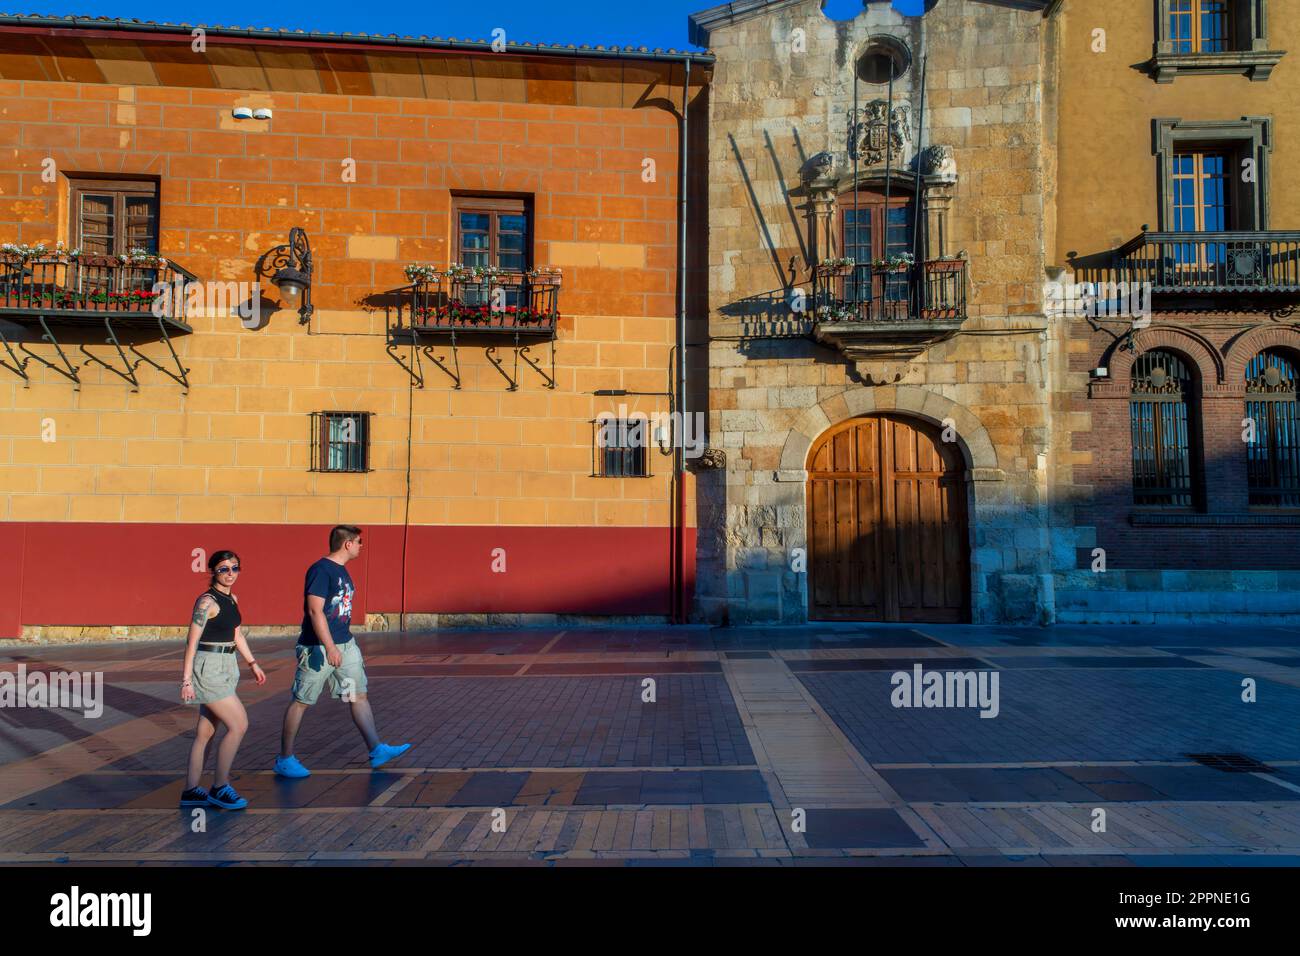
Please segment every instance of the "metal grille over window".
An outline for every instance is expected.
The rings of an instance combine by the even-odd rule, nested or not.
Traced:
[[[1197,476],[1194,468],[1193,439],[1195,432],[1189,398],[1193,391],[1193,379],[1186,362],[1171,352],[1153,350],[1140,355],[1132,369],[1131,423],[1134,501],[1136,505],[1191,508],[1194,504]]]
[[[1247,443],[1249,497],[1250,506],[1300,508],[1300,414],[1297,403],[1300,363],[1294,353],[1271,349],[1259,353],[1248,365],[1246,371],[1246,416],[1253,421],[1253,440]]]
[[[311,413],[312,439],[312,471],[327,472],[369,472],[369,445],[371,412],[346,412],[327,411]]]
[[[650,477],[648,447],[650,439],[650,422],[643,418],[620,419],[610,417],[593,420],[593,475],[597,477]]]

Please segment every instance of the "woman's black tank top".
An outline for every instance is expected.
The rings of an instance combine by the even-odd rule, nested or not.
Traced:
[[[219,609],[218,615],[209,619],[205,626],[201,640],[202,643],[233,643],[235,630],[242,622],[238,606],[232,597],[219,591],[214,586],[207,591],[216,601]]]

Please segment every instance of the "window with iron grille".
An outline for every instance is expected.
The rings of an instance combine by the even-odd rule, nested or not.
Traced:
[[[603,418],[593,421],[594,433],[593,448],[594,452],[593,473],[595,477],[650,477],[650,457],[648,453],[651,423],[643,418],[620,419],[614,418]]]
[[[366,472],[370,470],[369,459],[370,416],[374,413],[357,411],[323,411],[311,413],[312,471],[327,472]]]
[[[1260,352],[1246,367],[1246,416],[1254,422],[1254,440],[1247,444],[1249,500],[1251,506],[1300,508],[1300,415],[1297,403],[1300,364],[1296,354],[1277,349]]]
[[[1151,350],[1139,356],[1133,367],[1130,405],[1134,501],[1135,505],[1192,508],[1199,503],[1200,476],[1196,420],[1193,403],[1194,379],[1186,362],[1174,353],[1162,350]]]

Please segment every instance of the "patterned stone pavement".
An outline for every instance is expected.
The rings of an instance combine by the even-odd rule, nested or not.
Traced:
[[[382,737],[415,745],[383,771],[371,772],[345,706],[324,700],[307,715],[298,745],[313,777],[289,782],[270,774],[293,665],[290,639],[258,639],[254,650],[269,670],[266,688],[240,682],[251,720],[232,782],[252,803],[242,813],[205,812],[202,828],[176,806],[195,713],[176,701],[181,645],[155,642],[0,647],[0,670],[102,671],[106,704],[98,719],[65,709],[0,707],[0,863],[332,863],[704,865],[1295,865],[1300,862],[1300,629],[1089,627],[1043,629],[958,626],[817,625],[799,628],[617,628],[360,635]],[[997,673],[999,713],[990,720],[971,707],[895,707],[892,677],[922,671]],[[1255,681],[1255,702],[1242,701],[1244,679]]]

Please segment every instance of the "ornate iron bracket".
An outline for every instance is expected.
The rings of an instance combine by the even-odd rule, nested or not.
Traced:
[[[59,343],[42,315],[37,318],[43,330],[42,339],[54,345],[56,351],[63,365],[61,367],[30,350],[25,343],[18,343],[19,349],[49,368],[69,379],[74,383],[74,389],[79,391],[81,383],[77,373],[77,367],[69,362]]]
[[[461,389],[461,381],[458,357],[458,351],[455,338],[455,333],[453,329],[451,336],[450,348],[454,370],[448,367],[445,361],[432,353],[432,346],[426,347],[426,353],[431,361],[453,380],[453,388]]]
[[[0,365],[21,376],[24,380],[24,387],[30,387],[30,378],[25,370],[29,359],[19,358],[4,333],[2,325],[0,325],[0,340],[14,364],[12,366],[0,359]]]
[[[112,319],[111,315],[105,315],[104,322],[107,334],[106,344],[112,344],[116,349],[122,362],[123,370],[113,366],[94,355],[86,349],[84,344],[79,344],[79,349],[87,358],[87,362],[83,363],[83,367],[93,363],[102,367],[129,382],[134,392],[139,392],[139,382],[134,372],[135,368],[139,363],[132,365],[114,331],[112,327]]]
[[[549,343],[550,347],[550,360],[551,370],[549,376],[539,363],[535,361],[527,354],[532,346],[523,346],[517,349],[517,354],[530,366],[536,370],[546,382],[545,388],[556,389],[555,366],[555,341],[552,337]]]
[[[516,334],[516,345],[514,349],[515,360],[514,365],[514,377],[505,371],[503,362],[495,356],[497,345],[489,346],[486,350],[486,357],[491,364],[496,367],[499,373],[506,379],[509,384],[508,390],[513,391],[518,389],[518,363],[519,355],[518,338]]]
[[[188,394],[189,385],[187,372],[191,370],[183,366],[172,344],[166,329],[166,320],[160,315],[157,319],[161,337],[168,350],[177,369],[177,375],[143,354],[132,344],[128,344],[127,348],[139,358],[132,366],[132,371],[141,364],[146,363],[183,386],[184,394]]]
[[[409,376],[416,387],[424,388],[424,380],[422,368],[419,356],[420,348],[417,342],[413,339],[412,347],[413,359],[409,364],[399,356],[398,351],[402,346],[398,343],[390,342],[384,347],[390,356]]]

